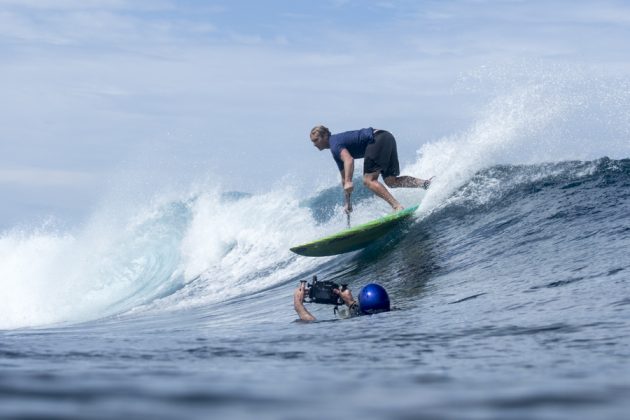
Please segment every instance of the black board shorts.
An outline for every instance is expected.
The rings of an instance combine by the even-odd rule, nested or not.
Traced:
[[[390,133],[382,130],[378,131],[374,134],[374,142],[367,146],[364,157],[364,174],[379,172],[382,174],[383,179],[392,176],[398,176],[400,173],[395,137]]]

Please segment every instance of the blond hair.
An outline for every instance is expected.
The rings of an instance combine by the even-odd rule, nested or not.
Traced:
[[[315,134],[318,137],[326,138],[327,137],[329,138],[331,134],[330,130],[326,127],[322,125],[318,125],[318,126],[313,127],[310,133],[311,136]]]

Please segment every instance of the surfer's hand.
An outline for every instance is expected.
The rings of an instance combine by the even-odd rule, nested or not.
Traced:
[[[341,291],[338,289],[333,289],[333,292],[341,297],[344,302],[347,306],[350,306],[355,302],[351,292],[349,288],[344,289],[346,290]]]
[[[422,188],[426,190],[430,187],[431,184],[434,177],[432,177],[426,180],[422,183]]]
[[[348,197],[352,194],[353,190],[353,182],[351,181],[345,181],[343,186],[346,196]]]
[[[351,199],[351,195],[353,191],[353,185],[352,181],[345,181],[343,186],[345,194],[345,201],[344,212],[349,215],[353,210],[352,208]]]

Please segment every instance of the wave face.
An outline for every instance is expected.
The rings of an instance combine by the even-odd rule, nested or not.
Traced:
[[[308,200],[297,200],[291,192],[278,191],[256,196],[239,194],[195,193],[185,198],[154,203],[149,207],[140,209],[123,224],[101,215],[76,233],[11,231],[0,237],[0,277],[4,291],[0,311],[0,329],[78,322],[131,312],[163,311],[208,305],[269,288],[317,270],[333,273],[347,263],[347,256],[322,260],[297,257],[288,251],[288,247],[343,228],[345,221],[340,215],[339,193],[336,188],[324,190]],[[629,161],[604,158],[587,162],[574,161],[531,165],[499,165],[479,171],[437,206],[422,213],[397,246],[417,248],[427,235],[440,242],[437,250],[432,244],[430,254],[454,255],[466,262],[459,272],[449,264],[452,275],[461,275],[469,266],[503,265],[517,271],[509,275],[512,281],[529,273],[531,267],[542,278],[546,277],[541,269],[566,266],[571,274],[547,282],[556,286],[600,271],[620,272],[627,269],[623,263],[618,267],[599,267],[603,260],[625,260],[621,250],[628,244],[627,215],[630,179]],[[384,204],[365,194],[358,194],[354,223],[370,220],[388,211]],[[358,255],[368,255],[368,260],[392,241],[391,235]],[[423,267],[422,272],[428,277],[441,276],[441,269]],[[405,261],[391,261],[391,269]],[[402,197],[411,204],[408,190]]]
[[[604,158],[588,162],[567,162],[533,165],[501,165],[480,171],[467,183],[454,192],[445,204],[435,209],[414,226],[396,247],[408,247],[418,251],[410,251],[423,259],[432,261],[422,272],[427,279],[446,278],[470,279],[466,286],[489,289],[493,284],[502,288],[522,288],[528,285],[533,290],[563,286],[575,282],[590,282],[625,277],[630,266],[625,250],[630,243],[627,209],[630,205],[630,159],[614,160]],[[390,262],[392,266],[403,265],[403,260]]]

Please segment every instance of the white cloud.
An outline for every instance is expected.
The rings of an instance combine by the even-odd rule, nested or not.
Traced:
[[[261,45],[264,41],[263,36],[254,34],[249,35],[240,33],[233,33],[230,37],[235,43],[239,44],[256,45]]]
[[[13,169],[0,169],[0,184],[11,185],[25,187],[82,187],[89,186],[94,180],[94,175],[90,173],[85,172],[62,170],[56,170],[37,168],[17,168]]]
[[[32,42],[34,46],[42,46],[46,44],[120,49],[181,42],[217,32],[217,25],[205,19],[196,20],[192,18],[177,15],[178,10],[174,3],[167,1],[159,2],[145,1],[131,2],[110,0],[101,2],[65,1],[58,2],[38,1],[18,1],[0,0],[0,6],[7,6],[0,13],[0,37]],[[206,8],[202,10],[209,16],[220,13],[220,9]]]
[[[569,11],[569,15],[581,22],[593,24],[616,24],[626,25],[630,23],[630,5],[624,4],[615,6],[611,4],[600,4],[595,7],[578,7]]]

